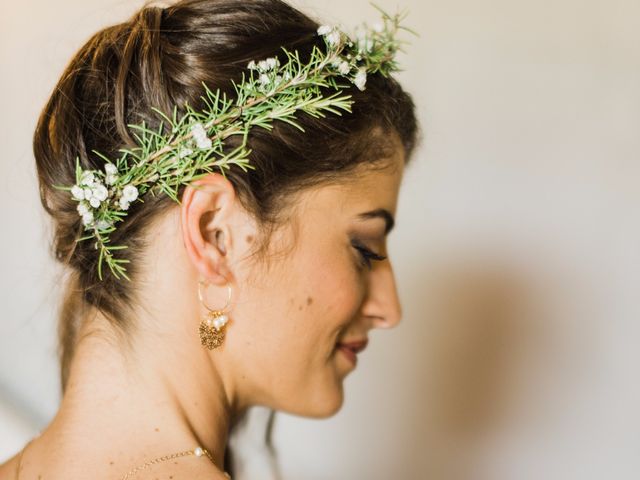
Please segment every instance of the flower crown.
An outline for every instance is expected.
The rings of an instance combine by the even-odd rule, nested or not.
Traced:
[[[143,121],[141,125],[128,124],[139,146],[132,149],[120,149],[121,157],[113,161],[96,151],[91,150],[105,161],[104,170],[82,169],[76,156],[76,183],[72,186],[53,186],[71,193],[87,234],[75,241],[94,239],[94,248],[99,251],[98,276],[102,280],[102,265],[105,261],[117,280],[122,276],[129,280],[124,266],[129,260],[115,257],[114,252],[128,247],[124,245],[111,245],[109,236],[116,228],[116,224],[124,219],[131,203],[137,200],[142,202],[144,193],[164,193],[180,204],[178,188],[212,172],[216,166],[222,174],[234,164],[246,171],[256,168],[248,163],[249,150],[246,146],[250,126],[259,126],[271,131],[273,119],[286,122],[305,132],[295,120],[294,113],[300,110],[315,117],[325,117],[325,111],[341,115],[340,110],[351,112],[351,95],[340,95],[340,90],[351,86],[337,82],[337,78],[345,77],[360,90],[365,90],[367,74],[379,72],[386,77],[393,71],[401,71],[393,58],[403,42],[394,38],[398,29],[402,29],[418,35],[412,30],[399,24],[407,14],[391,16],[373,4],[382,14],[382,21],[369,28],[363,23],[355,42],[335,26],[321,25],[316,32],[325,40],[326,52],[314,46],[309,61],[302,64],[297,51],[291,52],[281,46],[288,59],[284,66],[274,57],[248,63],[248,80],[243,71],[240,85],[233,82],[236,98],[230,101],[219,90],[212,92],[203,81],[205,96],[201,97],[207,107],[202,111],[194,111],[188,103],[184,105],[186,112],[179,120],[175,106],[171,118],[156,108],[151,107],[162,119],[157,131],[150,130]],[[242,144],[229,153],[224,153],[224,139],[234,135],[242,135]],[[324,98],[319,88],[330,86],[338,91]],[[165,120],[171,128],[169,134],[163,134]]]

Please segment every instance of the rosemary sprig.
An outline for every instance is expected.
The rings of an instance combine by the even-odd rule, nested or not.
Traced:
[[[406,14],[390,15],[374,5],[382,14],[382,22],[369,29],[364,23],[355,42],[337,28],[324,25],[317,30],[325,39],[326,52],[314,46],[307,63],[302,62],[297,51],[291,52],[282,47],[287,60],[282,66],[277,57],[249,62],[239,84],[233,83],[235,95],[231,100],[218,89],[212,92],[203,81],[204,94],[201,98],[205,106],[202,111],[196,111],[188,104],[184,105],[185,113],[178,119],[177,105],[170,116],[154,107],[161,120],[156,132],[144,123],[128,125],[137,144],[135,148],[119,149],[121,156],[114,162],[97,151],[91,150],[106,162],[103,170],[83,170],[76,157],[76,185],[53,187],[71,191],[88,235],[78,238],[76,242],[93,239],[98,254],[98,277],[103,280],[102,264],[106,263],[115,277],[129,279],[124,265],[130,260],[116,257],[115,252],[128,248],[124,245],[111,245],[109,236],[124,219],[130,203],[150,192],[154,195],[162,193],[179,203],[178,193],[180,186],[187,185],[217,169],[223,174],[234,165],[246,171],[256,168],[249,163],[248,134],[252,126],[272,130],[274,120],[283,121],[304,132],[303,128],[296,120],[296,114],[301,111],[318,118],[331,114],[351,113],[352,95],[340,94],[343,89],[355,85],[361,90],[366,89],[366,75],[378,72],[385,76],[399,70],[395,57],[403,42],[395,38],[398,30],[402,29],[417,35],[414,31],[400,25]],[[242,136],[242,143],[230,152],[225,153],[225,140],[236,135]],[[322,95],[322,88],[334,88],[336,92],[327,96]],[[338,82],[345,77],[349,82]]]

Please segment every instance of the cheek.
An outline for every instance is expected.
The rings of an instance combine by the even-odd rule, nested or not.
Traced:
[[[346,253],[333,250],[323,255],[315,255],[309,269],[309,273],[306,277],[308,286],[307,313],[313,315],[318,323],[322,325],[324,329],[334,330],[344,326],[353,320],[362,301],[363,293],[357,270],[353,261]]]

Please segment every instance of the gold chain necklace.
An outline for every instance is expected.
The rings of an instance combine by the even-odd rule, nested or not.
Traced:
[[[148,461],[143,464],[132,469],[122,477],[122,480],[126,480],[140,471],[154,464],[175,458],[192,455],[199,457],[205,455],[214,463],[211,454],[205,449],[198,446],[194,449],[162,456],[152,460]],[[18,456],[15,480],[19,480],[19,472],[23,454],[26,449],[33,440],[32,438],[23,448]],[[223,473],[231,480],[230,475],[226,472]]]

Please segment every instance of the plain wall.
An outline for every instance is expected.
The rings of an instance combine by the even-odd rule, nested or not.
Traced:
[[[405,176],[398,206],[397,226],[388,241],[404,311],[404,321],[392,331],[374,331],[357,369],[347,378],[345,407],[332,419],[314,420],[278,414],[275,437],[286,479],[382,480],[391,478],[463,480],[502,479],[635,479],[640,476],[639,299],[640,273],[640,134],[640,2],[628,0],[491,1],[377,1],[386,10],[409,9],[408,25],[420,33],[398,58],[404,71],[397,75],[416,101],[426,136]],[[0,459],[12,455],[53,416],[59,401],[54,315],[58,289],[53,283],[53,263],[47,254],[47,227],[39,202],[30,141],[36,118],[69,58],[95,30],[128,17],[142,3],[108,0],[29,1],[4,2],[0,22],[0,142],[0,202],[2,206],[0,356]],[[376,21],[379,13],[364,0],[296,2],[315,17],[351,28],[362,21]]]

